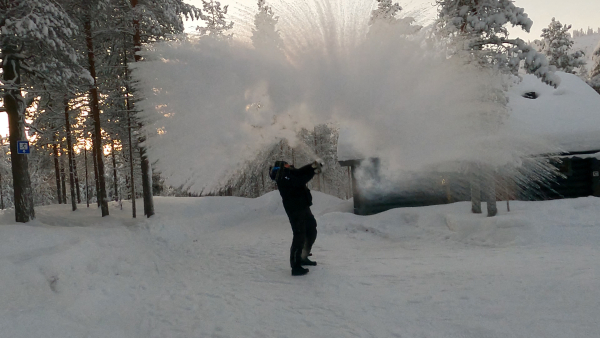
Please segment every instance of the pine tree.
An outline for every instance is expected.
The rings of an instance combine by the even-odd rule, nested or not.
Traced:
[[[15,208],[15,217],[17,222],[27,222],[35,217],[33,193],[27,155],[17,154],[17,141],[26,140],[24,117],[27,109],[34,100],[34,96],[22,97],[21,90],[33,92],[32,88],[42,83],[52,88],[67,87],[72,79],[81,76],[89,78],[89,73],[83,71],[77,64],[78,54],[71,44],[73,36],[78,30],[77,26],[59,5],[54,0],[5,0],[0,3],[0,27],[2,33],[0,44],[3,75],[2,86],[4,90],[3,103],[9,118],[10,142]]]
[[[90,101],[90,106],[93,122],[94,120],[94,140],[93,144],[95,161],[97,170],[97,187],[98,199],[101,209],[101,213],[103,217],[109,215],[105,178],[102,130],[100,115],[100,97],[98,89],[98,80],[96,76],[96,57],[94,45],[94,41],[92,27],[92,12],[90,8],[84,20],[84,27],[88,59],[88,68],[94,80],[93,86],[89,89]]]
[[[512,0],[436,0],[439,8],[437,25],[442,36],[448,37],[456,46],[455,53],[460,54],[467,53],[476,63],[492,66],[502,72],[507,73],[517,74],[521,61],[523,61],[524,68],[527,72],[535,75],[545,83],[557,87],[561,81],[554,73],[554,67],[550,66],[545,56],[519,38],[510,40],[507,28],[508,24],[522,28],[525,32],[529,32],[533,22],[522,8],[516,7]]]
[[[388,28],[391,26],[395,28],[395,33],[404,34],[413,34],[423,27],[414,24],[415,19],[411,17],[401,18],[397,17],[402,8],[398,3],[393,3],[392,0],[377,0],[379,6],[371,12],[371,16],[369,22],[369,26],[371,26],[370,32],[377,30],[382,26]]]
[[[371,17],[369,23],[369,25],[382,21],[390,23],[394,22],[399,19],[396,18],[397,13],[401,11],[402,7],[397,3],[393,3],[392,0],[377,0],[379,6],[371,12]]]
[[[104,175],[104,165],[102,144],[127,143],[131,156],[134,151],[131,146],[131,142],[122,142],[130,132],[139,129],[141,122],[135,120],[132,93],[128,71],[128,61],[142,61],[140,53],[143,44],[163,39],[173,34],[182,33],[184,28],[183,18],[196,19],[199,15],[199,10],[193,6],[186,4],[181,0],[96,0],[83,2],[76,0],[55,0],[62,3],[77,23],[83,33],[78,36],[79,48],[86,57],[85,67],[95,70],[94,85],[90,90],[91,117],[94,121],[92,136],[94,140],[93,162],[95,170],[97,193],[97,199],[104,215],[108,214],[108,199],[107,183],[112,183],[114,192],[114,175]],[[154,214],[150,161],[145,154],[145,149],[140,147],[140,151],[144,193],[144,211],[147,216]],[[132,193],[132,205],[136,194]],[[93,8],[94,16],[88,15]],[[130,183],[138,181],[131,177]],[[129,163],[133,165],[135,161],[129,159]],[[143,141],[143,134],[140,134],[140,141]],[[131,184],[132,191],[136,184]],[[131,176],[134,171],[131,167]]]
[[[568,31],[571,27],[571,25],[563,25],[553,17],[548,27],[543,29],[541,35],[542,39],[540,43],[540,51],[546,55],[550,65],[554,66],[559,70],[574,74],[576,73],[576,68],[584,67],[586,63],[583,57],[584,55],[583,51],[570,52],[574,43]]]
[[[163,38],[168,34],[183,33],[183,28],[182,16],[188,18],[195,19],[199,17],[204,19],[200,10],[195,7],[185,3],[181,0],[129,0],[134,13],[132,22],[133,26],[134,62],[143,61],[140,54],[142,43],[157,40]],[[152,169],[144,146],[139,148],[141,160],[144,206],[144,214],[148,217],[154,216],[154,208],[152,192]],[[129,107],[127,110],[129,114],[132,103],[128,96],[127,100]],[[143,143],[146,136],[142,136],[139,143]],[[220,5],[218,2],[215,11],[220,10]],[[215,19],[221,18],[217,15],[212,17]],[[151,34],[142,34],[144,31]],[[126,95],[130,95],[128,89]],[[215,25],[219,24],[215,20]],[[226,13],[227,5],[224,12]]]
[[[227,23],[226,16],[228,9],[228,5],[225,5],[222,9],[220,1],[208,0],[202,0],[204,13],[199,16],[206,23],[206,27],[202,27],[198,26],[197,29],[202,35],[207,35],[213,37],[229,39],[232,38],[233,34],[225,34],[225,32],[233,28],[233,22]]]
[[[254,16],[254,27],[252,30],[252,34],[251,38],[254,48],[262,50],[276,52],[281,52],[283,49],[283,41],[276,27],[278,20],[270,6],[266,5],[265,0],[258,0],[257,4],[259,12]]]

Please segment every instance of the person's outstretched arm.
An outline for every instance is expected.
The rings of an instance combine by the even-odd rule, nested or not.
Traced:
[[[281,179],[285,183],[295,187],[305,186],[315,175],[314,168],[309,164],[297,169],[293,169],[286,171]]]

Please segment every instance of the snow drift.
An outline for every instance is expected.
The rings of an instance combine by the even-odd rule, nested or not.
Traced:
[[[316,192],[313,211],[317,217],[319,234],[312,253],[319,265],[300,278],[290,276],[288,257],[292,234],[277,191],[255,199],[232,197],[156,198],[156,215],[149,219],[130,219],[130,205],[126,202],[122,211],[112,203],[110,216],[100,218],[95,207],[71,212],[63,204],[36,208],[38,219],[27,224],[15,224],[12,210],[5,210],[0,216],[0,333],[12,338],[49,337],[129,338],[248,337],[297,337],[297,331],[308,337],[494,337],[592,338],[598,331],[597,310],[600,297],[599,266],[600,200],[594,197],[540,202],[512,202],[510,214],[503,207],[494,219],[471,214],[467,203],[392,210],[369,217],[350,214],[351,203]]]

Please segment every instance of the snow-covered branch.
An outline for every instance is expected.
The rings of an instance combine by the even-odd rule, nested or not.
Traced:
[[[529,73],[534,74],[547,84],[556,87],[560,84],[560,80],[554,73],[556,67],[550,65],[546,57],[520,39],[509,39],[506,25],[511,24],[529,32],[532,22],[522,8],[516,7],[511,0],[483,0],[479,1],[461,0],[438,0],[439,14],[437,25],[439,34],[449,39],[455,46],[457,52],[468,53],[483,65],[487,64],[504,73],[517,74],[520,61],[524,61],[524,68]]]

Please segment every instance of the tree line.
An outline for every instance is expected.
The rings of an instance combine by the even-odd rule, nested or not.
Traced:
[[[74,211],[83,199],[96,200],[103,216],[109,215],[108,204],[109,198],[122,199],[125,195],[131,199],[135,218],[136,181],[140,183],[144,202],[144,214],[149,217],[154,214],[152,195],[152,171],[143,144],[145,136],[139,133],[140,123],[136,118],[136,101],[141,99],[131,78],[130,64],[143,61],[138,53],[143,44],[170,38],[174,34],[183,33],[183,19],[201,19],[201,10],[180,0],[1,0],[0,7],[2,78],[3,110],[8,114],[9,138],[3,143],[2,162],[2,199],[14,205],[16,222],[27,222],[35,217],[34,205],[46,203],[52,198],[60,203],[67,203],[66,180],[70,187],[70,202]],[[17,143],[31,140],[31,155],[19,154]],[[51,176],[55,177],[56,188],[53,194],[48,191]],[[13,180],[10,188],[4,185],[8,177]],[[82,168],[86,171],[84,184]]]

